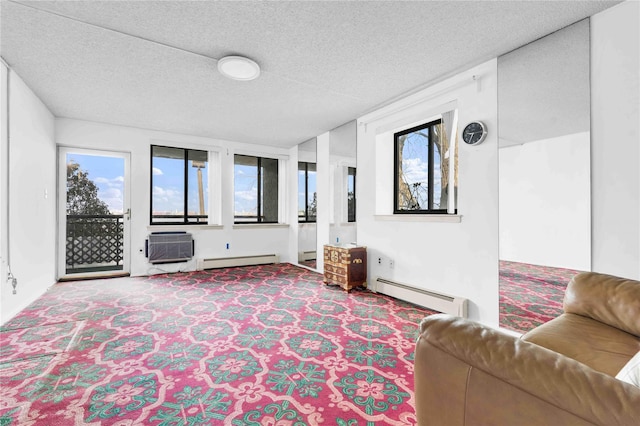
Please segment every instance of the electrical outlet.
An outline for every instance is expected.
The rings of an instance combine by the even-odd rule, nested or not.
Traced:
[[[389,267],[390,269],[394,269],[394,261],[395,260],[391,259],[389,261]]]

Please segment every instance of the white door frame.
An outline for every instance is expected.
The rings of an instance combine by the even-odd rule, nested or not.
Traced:
[[[58,146],[58,225],[57,278],[88,277],[104,277],[112,275],[121,275],[130,273],[131,255],[130,233],[131,229],[130,191],[130,153],[128,152],[78,148],[63,146]],[[66,274],[66,156],[69,154],[75,154],[122,158],[124,161],[124,183],[123,206],[124,217],[123,222],[123,269],[115,271],[103,271],[72,274]]]

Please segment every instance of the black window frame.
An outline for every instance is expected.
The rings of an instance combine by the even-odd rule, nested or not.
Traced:
[[[189,215],[188,210],[188,195],[189,183],[188,172],[189,152],[205,153],[207,160],[207,164],[209,164],[209,155],[208,151],[202,150],[160,145],[150,145],[150,211],[149,222],[151,226],[160,225],[174,225],[178,226],[187,225],[208,225],[209,215]],[[153,208],[153,182],[154,176],[153,171],[154,149],[155,147],[160,148],[164,148],[176,150],[182,150],[184,153],[184,193],[182,222],[176,221],[168,221],[164,222],[154,221]],[[178,219],[180,216],[175,215],[170,217]],[[189,221],[190,218],[195,218],[197,221]],[[202,218],[204,221],[200,221]]]
[[[311,162],[307,162],[299,161],[298,164],[298,173],[304,170],[305,182],[305,186],[304,190],[305,194],[305,201],[304,218],[301,219],[301,217],[298,213],[298,223],[317,223],[317,213],[311,221],[309,218],[309,189],[308,185],[309,175],[309,165],[312,164],[316,167],[316,163]],[[304,169],[300,169],[301,165],[304,165]],[[313,171],[317,172],[317,168]]]
[[[439,137],[442,137],[442,119],[437,119],[396,133],[394,133],[394,185],[393,214],[447,214],[447,207],[436,209],[433,208],[434,180],[434,157],[435,145],[434,138],[431,137],[432,127],[439,126]],[[427,209],[402,210],[398,209],[399,181],[399,174],[400,169],[399,160],[398,143],[401,136],[416,132],[428,128],[431,130],[428,140],[428,168],[427,203]]]
[[[278,183],[280,178],[279,161],[274,158],[256,156],[241,154],[234,154],[234,176],[235,174],[235,160],[237,156],[257,159],[257,198],[256,221],[238,221],[234,210],[234,224],[240,225],[260,223],[263,224],[275,224],[279,223],[279,212],[275,221],[262,220],[263,215],[262,194],[263,190],[262,186],[263,182],[262,175],[262,160],[273,160],[277,161],[277,169]],[[235,205],[235,183],[234,185],[234,207]],[[278,190],[278,198],[277,202],[279,208],[279,199],[280,195]]]
[[[349,176],[353,176],[353,200],[352,204],[353,208],[350,208],[349,199],[349,192],[347,186],[347,222],[350,223],[356,222],[357,203],[356,202],[356,167],[347,167],[347,179],[349,179]]]

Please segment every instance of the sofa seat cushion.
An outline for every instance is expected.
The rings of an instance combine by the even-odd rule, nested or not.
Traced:
[[[562,354],[610,376],[615,377],[618,373],[640,349],[640,338],[616,328],[584,316],[566,313],[550,321],[523,335],[522,339]]]

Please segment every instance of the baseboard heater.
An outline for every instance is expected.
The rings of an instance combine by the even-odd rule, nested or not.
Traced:
[[[456,297],[427,290],[396,282],[383,278],[378,277],[376,280],[376,286],[375,291],[381,293],[403,300],[440,312],[467,318],[467,306],[468,302],[466,298]]]
[[[186,232],[154,232],[150,234],[145,242],[145,254],[151,264],[186,262],[192,258],[194,253],[194,241],[191,234]]]
[[[317,257],[315,249],[311,251],[306,251],[300,252],[298,256],[298,260],[301,261],[316,260]]]
[[[265,255],[260,255],[220,258],[198,259],[197,258],[196,267],[199,270],[243,266],[248,266],[266,264],[279,263],[279,256],[275,254],[269,254]]]

